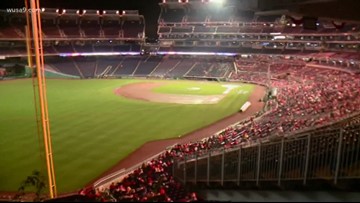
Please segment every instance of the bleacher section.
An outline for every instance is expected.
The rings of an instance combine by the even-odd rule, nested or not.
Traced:
[[[47,39],[57,39],[61,38],[66,39],[80,39],[91,38],[98,39],[103,38],[122,39],[123,37],[130,38],[134,38],[137,40],[145,40],[144,31],[144,20],[142,15],[132,13],[130,17],[125,14],[121,15],[115,14],[116,12],[107,11],[114,14],[99,15],[95,10],[89,10],[85,13],[80,13],[78,10],[66,9],[66,12],[55,9],[45,9],[41,12],[43,37]],[[24,13],[8,13],[4,10],[0,10],[0,38],[11,38],[16,39],[25,37],[25,31],[26,19]]]
[[[111,38],[118,38],[120,37],[120,33],[122,33],[122,31],[117,28],[121,27],[120,20],[119,18],[107,16],[104,16],[103,19],[102,24],[102,28],[104,35],[104,37]]]
[[[86,15],[82,17],[80,21],[80,28],[84,33],[86,38],[99,38],[100,36],[100,31],[101,29],[99,20],[100,20],[98,16],[86,16]]]
[[[169,71],[167,75],[170,77],[177,77],[185,75],[188,71],[192,69],[195,63],[195,60],[193,59],[183,59],[177,66],[170,70]]]
[[[81,74],[84,78],[93,78],[95,73],[95,68],[96,62],[94,58],[80,57],[81,58],[75,57],[74,60],[75,64],[78,68],[80,70]]]
[[[129,76],[133,74],[135,70],[138,66],[140,62],[141,58],[142,57],[125,57],[125,58],[119,66],[117,70],[112,74],[115,76]]]
[[[44,62],[48,65],[53,67],[63,73],[70,75],[78,76],[81,77],[81,73],[80,73],[78,68],[76,66],[73,60],[66,58],[57,58],[56,60],[46,61]]]
[[[151,76],[157,76],[161,77],[166,75],[168,71],[175,67],[180,63],[181,59],[177,58],[165,57],[164,58],[156,68],[151,74]]]
[[[174,23],[178,23],[182,21],[185,13],[185,10],[182,8],[176,8],[172,9],[168,8],[164,8],[161,13],[160,18],[161,21],[159,23],[163,22]]]
[[[155,77],[178,77],[217,78],[226,78],[229,74],[235,70],[233,57],[227,57],[199,56],[195,57],[183,56],[166,56],[159,55],[155,56],[126,56],[100,57],[96,59],[89,57],[82,58],[81,61],[78,57],[70,58],[58,58],[61,63],[67,59],[75,62],[75,67],[79,67],[81,73],[73,72],[76,76],[81,76],[87,78],[98,77],[99,75],[116,76],[139,76],[146,77],[150,76]],[[261,56],[267,55],[253,55],[254,59],[250,58],[238,58],[235,63],[237,72],[236,79],[246,81],[253,81],[260,82],[267,81],[269,70],[273,72],[279,73],[284,70],[282,66],[270,66],[267,61],[261,61]],[[306,63],[308,67],[319,68],[324,68],[345,71],[351,73],[360,73],[360,68],[359,64],[352,63],[352,59],[346,59],[346,56],[358,57],[358,55],[348,55],[332,53],[328,53],[325,55],[320,55],[314,54],[310,55],[298,56],[299,60],[303,60],[308,57],[313,57],[314,60]],[[329,56],[333,56],[334,60],[327,62],[323,58]],[[72,75],[68,71],[63,73]],[[109,63],[105,60],[109,57]],[[56,64],[56,60],[51,62]],[[51,46],[46,48],[51,49]],[[106,72],[103,72],[108,68]],[[95,71],[95,66],[97,70]]]
[[[71,15],[69,14],[65,16],[60,17],[58,23],[59,21],[59,26],[60,32],[63,32],[66,37],[69,38],[80,38],[80,30],[78,22],[78,16],[74,14]]]
[[[159,55],[157,56],[104,56],[100,57],[90,56],[62,57],[53,56],[46,60],[45,64],[53,67],[54,71],[70,75],[79,76],[82,78],[117,77],[122,76],[149,77],[162,77],[169,78],[173,77],[180,78],[184,77],[187,78],[191,77],[204,78],[226,78],[228,74],[234,70],[233,57],[225,58],[201,57],[197,58],[177,56],[163,56]]]
[[[149,57],[144,60],[145,61],[140,62],[140,63],[134,74],[134,76],[148,76],[159,64],[161,60],[161,57]]]
[[[112,75],[112,73],[116,71],[123,58],[119,57],[109,58],[103,58],[101,57],[97,59],[97,61],[95,75],[96,78],[100,76],[107,75]]]
[[[137,18],[139,19],[130,19],[123,21],[122,29],[124,38],[143,38],[144,36],[143,31],[144,33],[144,23],[142,18]]]
[[[44,14],[41,19],[42,21],[42,29],[45,38],[58,38],[62,37],[60,35],[59,28],[56,22],[56,15],[54,14]]]
[[[173,43],[171,51],[210,51],[212,47],[217,51],[228,50],[225,52],[235,53],[239,51],[240,46],[244,43],[249,43],[249,47],[250,53],[278,54],[287,53],[310,53],[328,49],[332,51],[338,49],[346,49],[353,52],[359,51],[358,43],[354,38],[354,33],[359,31],[359,25],[351,23],[345,23],[346,26],[336,29],[332,22],[327,22],[328,20],[319,19],[316,30],[311,30],[305,29],[302,24],[294,24],[291,16],[276,14],[266,15],[244,10],[230,4],[222,6],[213,2],[199,2],[191,1],[185,4],[173,2],[169,3],[160,3],[161,10],[159,21],[158,33],[160,42]],[[292,42],[298,45],[289,47],[282,42]],[[335,46],[326,40],[333,41],[338,38],[338,46]],[[274,39],[272,46],[263,45]],[[342,42],[346,43],[353,42],[353,45],[344,46]],[[209,44],[210,48],[202,48],[202,44]],[[160,50],[167,50],[167,47],[160,47]],[[347,38],[339,33],[347,33]],[[283,34],[291,35],[284,38]],[[171,12],[177,13],[170,16]],[[281,40],[274,38],[279,36]],[[171,18],[176,16],[176,20]],[[287,52],[287,48],[292,50]]]
[[[183,181],[202,185],[206,184],[211,185],[216,188],[247,188],[258,187],[272,189],[310,189],[315,190],[320,189],[339,189],[343,190],[358,191],[352,184],[358,183],[359,173],[354,172],[359,169],[359,156],[355,155],[359,150],[358,140],[360,134],[355,132],[360,128],[359,116],[355,116],[342,122],[329,127],[300,134],[285,138],[279,138],[268,143],[256,144],[252,146],[245,146],[235,149],[228,149],[217,151],[214,149],[210,155],[206,154],[199,156],[195,159],[194,156],[188,156],[186,166],[183,159],[178,158],[177,161],[178,166],[175,170],[175,176]],[[339,142],[340,137],[344,140]],[[340,131],[345,132],[340,135]]]

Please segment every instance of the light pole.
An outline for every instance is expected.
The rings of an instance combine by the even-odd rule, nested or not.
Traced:
[[[27,24],[27,42],[28,40],[27,46],[31,46],[32,44],[30,41],[30,28],[32,28],[32,37],[34,46],[35,60],[36,64],[35,69],[36,67],[37,88],[38,98],[35,98],[35,105],[40,108],[40,112],[41,118],[40,122],[37,122],[39,129],[43,136],[43,140],[45,151],[46,166],[47,170],[48,182],[50,197],[51,198],[57,197],[57,191],[56,187],[55,174],[53,159],[51,137],[47,98],[46,89],[46,84],[44,66],[44,57],[42,42],[42,38],[41,19],[40,15],[41,9],[40,10],[39,0],[25,0]],[[27,47],[29,53],[31,51],[31,47]],[[30,59],[28,60],[31,66],[32,60]],[[30,1],[30,5],[31,11],[29,7],[28,1]],[[36,92],[35,84],[34,86],[34,92]],[[31,24],[30,21],[30,16],[31,18]],[[31,58],[33,56],[28,56]]]

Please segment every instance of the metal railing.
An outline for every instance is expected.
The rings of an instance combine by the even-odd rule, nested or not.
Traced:
[[[336,186],[340,180],[360,179],[360,117],[356,115],[355,120],[351,120],[341,125],[337,125],[333,128],[328,128],[316,130],[291,137],[283,137],[276,140],[264,143],[260,142],[251,146],[243,146],[233,149],[220,149],[209,151],[205,154],[198,155],[186,156],[182,159],[175,159],[173,171],[174,176],[184,183],[204,183],[208,185],[215,183],[219,184],[230,183],[240,185],[245,182],[258,186],[266,182],[272,182],[279,186],[286,181],[298,181],[303,185],[307,185],[308,181],[319,180],[325,180]]]

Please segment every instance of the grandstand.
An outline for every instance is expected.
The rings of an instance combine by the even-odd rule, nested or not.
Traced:
[[[316,29],[308,29],[305,15],[300,20],[289,12],[263,12],[228,4],[221,6],[210,0],[163,0],[158,5],[160,12],[157,18],[157,28],[158,42],[148,44],[146,34],[147,20],[139,10],[106,10],[45,8],[40,12],[42,29],[45,69],[48,79],[52,73],[58,78],[97,79],[136,79],[158,79],[164,81],[186,80],[197,81],[212,81],[258,85],[266,89],[266,95],[257,98],[264,106],[250,117],[230,123],[216,133],[202,135],[202,139],[182,139],[167,145],[166,150],[161,148],[145,151],[152,157],[139,157],[140,162],[115,171],[110,170],[77,190],[78,195],[97,201],[212,201],[204,196],[204,191],[245,190],[300,190],[350,191],[359,192],[360,164],[360,39],[360,23],[356,21],[345,21],[340,24],[338,19],[318,17],[315,24]],[[27,53],[25,38],[26,17],[24,13],[11,13],[0,9],[0,81],[32,76],[27,73]],[[131,122],[134,128],[143,119],[138,112],[137,122]],[[226,199],[225,201],[242,201],[242,199]],[[107,112],[108,116],[120,116],[111,112]],[[181,125],[181,117],[173,126]],[[117,126],[112,121],[108,126]]]

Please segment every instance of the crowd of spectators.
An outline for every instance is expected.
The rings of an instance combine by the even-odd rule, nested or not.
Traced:
[[[147,163],[143,163],[141,167],[135,170],[124,178],[121,182],[113,183],[107,188],[85,188],[80,191],[80,194],[102,202],[114,202],[112,201],[121,202],[148,202],[146,201],[155,202],[193,202],[203,200],[194,192],[188,191],[183,185],[175,180],[171,173],[173,162],[173,158],[181,153],[178,145],[161,155],[155,159],[151,160]]]
[[[220,133],[198,142],[176,145],[156,159],[152,160],[133,172],[118,183],[114,183],[108,188],[102,191],[93,189],[81,192],[89,197],[89,195],[103,201],[110,201],[112,200],[123,201],[199,201],[197,194],[184,188],[182,185],[175,180],[171,173],[173,161],[173,157],[183,158],[187,155],[206,153],[209,150],[220,149],[224,147],[229,148],[245,143],[250,143],[261,138],[280,135],[287,135],[293,132],[322,126],[346,117],[354,113],[358,113],[360,109],[360,75],[351,74],[337,70],[320,68],[307,67],[301,63],[282,63],[278,64],[272,63],[269,59],[271,76],[270,85],[273,88],[277,88],[278,94],[274,96],[274,99],[269,101],[271,105],[276,104],[276,108],[273,108],[264,114],[259,114],[239,123],[238,125],[225,129]],[[244,67],[241,71],[251,73],[254,67],[248,66],[252,70],[246,71]]]

